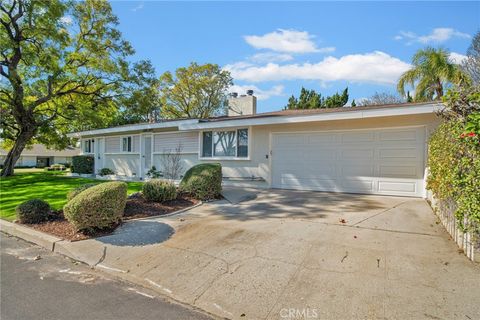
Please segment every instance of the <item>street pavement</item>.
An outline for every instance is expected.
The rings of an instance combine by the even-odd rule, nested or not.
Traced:
[[[157,319],[212,319],[206,315],[181,304],[169,302],[153,291],[114,279],[102,273],[93,270],[88,267],[13,237],[0,233],[1,247],[1,256],[0,289],[1,293],[0,316],[1,320],[32,319],[66,319],[70,320],[79,319],[100,319],[104,320],[113,319]]]

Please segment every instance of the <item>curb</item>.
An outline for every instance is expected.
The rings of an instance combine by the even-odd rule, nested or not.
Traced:
[[[57,242],[64,241],[63,239],[35,230],[32,228],[27,227],[0,219],[0,231],[8,234],[22,239],[31,243],[33,243],[45,248],[51,251],[55,251],[55,245]]]

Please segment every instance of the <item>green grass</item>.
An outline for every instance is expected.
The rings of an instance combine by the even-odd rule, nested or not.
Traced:
[[[65,173],[57,172],[32,172],[31,170],[17,169],[14,176],[0,179],[0,218],[11,221],[15,219],[15,207],[26,200],[37,198],[47,201],[53,209],[57,210],[62,208],[67,203],[66,196],[69,191],[80,185],[87,183],[99,183],[106,182],[87,178],[66,177]],[[127,182],[128,186],[128,193],[130,194],[141,190],[143,182]]]

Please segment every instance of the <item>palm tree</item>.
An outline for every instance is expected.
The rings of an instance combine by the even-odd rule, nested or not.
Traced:
[[[407,85],[413,86],[415,90],[414,101],[428,101],[441,99],[444,93],[444,89],[450,84],[458,85],[469,81],[468,76],[462,71],[460,66],[450,61],[448,51],[442,48],[434,49],[436,48],[427,47],[416,52],[412,59],[412,68],[404,73],[400,78],[397,85],[397,90],[402,96],[406,96],[405,87]]]

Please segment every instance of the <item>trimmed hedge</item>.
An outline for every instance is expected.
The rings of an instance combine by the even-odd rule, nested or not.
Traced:
[[[110,175],[114,175],[115,173],[112,169],[108,168],[103,168],[99,171],[99,175],[101,176]]]
[[[20,205],[16,207],[16,216],[20,223],[26,223],[28,224],[33,223],[37,223],[45,221],[48,219],[51,210],[48,203],[40,199],[33,199],[24,202],[20,204]]]
[[[168,181],[159,179],[152,179],[152,180],[145,182],[142,187],[142,193],[145,198],[149,201],[158,202],[168,201],[176,199],[177,193],[176,186],[172,183]]]
[[[94,159],[92,156],[81,155],[72,157],[72,172],[80,174],[92,174],[94,171]]]
[[[206,163],[196,165],[189,169],[185,174],[180,184],[180,189],[181,191],[190,195],[199,200],[211,200],[219,197],[222,189],[222,168],[220,163]]]
[[[440,124],[430,138],[429,145],[429,155],[428,159],[429,173],[427,181],[427,188],[430,189],[439,200],[453,200],[456,208],[455,215],[460,226],[465,229],[473,227],[479,234],[480,218],[480,149],[478,146],[478,136],[474,136],[470,137],[464,134],[464,125],[462,121],[452,119],[446,120]],[[463,224],[467,220],[469,225]]]
[[[71,200],[83,191],[88,189],[98,184],[96,183],[87,183],[89,184],[84,184],[77,187],[69,192],[68,192],[67,196],[67,200],[69,201]]]
[[[127,200],[127,184],[124,182],[112,182],[102,183],[87,189],[82,192],[75,197],[64,206],[64,217],[78,230],[87,230],[102,229],[110,227],[121,220]]]

